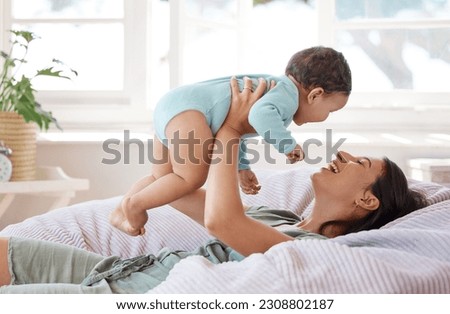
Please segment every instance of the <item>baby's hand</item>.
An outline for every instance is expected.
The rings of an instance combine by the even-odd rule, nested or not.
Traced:
[[[300,145],[298,144],[297,144],[293,151],[289,152],[291,153],[286,154],[286,156],[288,160],[291,164],[295,163],[304,159],[304,155],[305,155]]]
[[[254,195],[258,193],[261,188],[255,174],[252,170],[239,170],[239,178],[240,184],[242,191],[246,194],[250,194]]]

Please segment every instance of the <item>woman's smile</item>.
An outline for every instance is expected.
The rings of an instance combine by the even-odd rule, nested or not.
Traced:
[[[340,170],[338,166],[335,161],[333,161],[328,164],[328,168],[327,169],[336,174],[340,172]]]

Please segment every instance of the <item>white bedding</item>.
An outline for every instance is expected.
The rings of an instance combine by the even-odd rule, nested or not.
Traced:
[[[432,205],[397,220],[378,230],[355,233],[324,241],[314,240],[293,241],[279,244],[264,254],[255,254],[240,262],[232,262],[215,265],[200,257],[191,257],[177,264],[165,282],[149,292],[154,293],[450,293],[450,190],[439,185],[420,182],[411,183],[425,191]],[[93,201],[62,208],[8,227],[0,232],[0,236],[17,236],[49,240],[72,245],[105,255],[133,256],[148,252],[156,252],[163,247],[191,250],[209,237],[205,230],[167,205],[150,211],[147,233],[144,237],[129,237],[109,226],[107,219],[109,213],[121,199],[117,198]],[[314,201],[309,176],[312,169],[280,171],[258,171],[258,176],[263,187],[258,196],[243,196],[246,204],[262,204],[274,207],[291,209],[298,213],[308,211]]]

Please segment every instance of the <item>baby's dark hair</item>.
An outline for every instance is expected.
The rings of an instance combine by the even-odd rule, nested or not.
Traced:
[[[320,46],[316,46],[300,51],[293,55],[289,61],[285,71],[285,75],[292,75],[298,83],[300,83],[307,91],[317,87],[323,88],[325,93],[342,92],[349,96],[352,88],[351,72],[350,68],[343,54],[331,48]]]

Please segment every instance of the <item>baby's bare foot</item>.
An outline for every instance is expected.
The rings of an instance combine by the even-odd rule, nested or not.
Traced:
[[[131,198],[125,198],[122,203],[123,212],[127,221],[131,227],[137,230],[143,229],[148,220],[148,217],[147,210],[143,210],[133,205],[131,201]]]
[[[111,214],[110,213],[109,220],[110,222],[113,226],[129,235],[134,236],[143,235],[145,232],[145,228],[141,228],[137,229],[132,227],[126,218],[121,209],[119,205]]]

